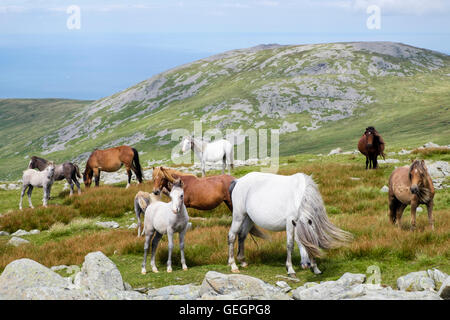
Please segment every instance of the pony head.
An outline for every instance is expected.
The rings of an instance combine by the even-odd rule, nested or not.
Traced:
[[[369,148],[373,146],[375,139],[377,135],[377,132],[373,126],[370,126],[366,128],[364,135],[366,136],[367,142],[367,147],[369,147]]]
[[[153,167],[153,174],[152,176],[154,184],[153,189],[153,194],[158,195],[159,195],[164,187],[167,189],[168,187],[168,183],[170,180],[170,175],[165,171],[163,167]]]
[[[183,183],[180,179],[176,179],[173,183],[172,189],[170,193],[170,195],[172,206],[172,210],[174,214],[176,214],[180,212],[182,207],[184,204],[184,198]]]
[[[49,163],[48,161],[48,165],[45,169],[45,170],[47,173],[48,178],[52,178],[54,174],[55,168],[54,162],[50,161]]]
[[[181,150],[184,154],[192,148],[192,138],[188,136],[187,136],[183,138],[181,142]]]
[[[423,183],[424,180],[427,175],[427,170],[425,166],[424,160],[414,160],[412,164],[409,169],[409,178],[411,182],[411,185],[410,190],[412,194],[417,194],[419,193],[419,189]]]
[[[90,187],[92,182],[93,172],[91,168],[86,167],[85,171],[83,173],[83,180],[86,188],[88,188]]]

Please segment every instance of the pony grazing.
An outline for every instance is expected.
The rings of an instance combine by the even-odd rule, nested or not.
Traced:
[[[140,191],[136,194],[134,201],[134,208],[136,216],[138,223],[138,237],[142,236],[141,231],[141,221],[140,216],[141,214],[145,214],[145,211],[149,204],[156,201],[160,201],[162,196],[158,195],[154,195],[156,194]]]
[[[120,146],[103,150],[94,150],[89,157],[83,175],[83,179],[86,187],[90,187],[93,175],[95,179],[95,186],[99,186],[100,178],[100,171],[111,172],[118,171],[124,164],[128,173],[127,189],[130,185],[133,170],[139,183],[142,183],[143,177],[142,171],[139,159],[138,151],[134,148],[127,146]]]
[[[31,201],[32,192],[34,187],[44,188],[43,203],[44,207],[47,207],[47,203],[50,197],[51,187],[54,181],[55,166],[54,166],[53,162],[49,162],[47,167],[42,171],[37,171],[33,169],[28,169],[23,172],[23,178],[22,176],[23,185],[21,193],[19,205],[19,209],[22,210],[22,203],[23,197],[27,188],[28,199],[30,208],[34,208]]]
[[[184,153],[192,149],[200,160],[201,160],[202,176],[205,176],[205,172],[206,162],[211,162],[222,161],[223,164],[222,169],[222,174],[225,174],[225,168],[228,163],[228,174],[230,174],[230,170],[235,167],[233,163],[234,157],[234,151],[233,146],[228,140],[222,139],[214,141],[209,143],[192,137],[184,137],[181,143],[181,149],[183,153]]]
[[[376,130],[373,126],[367,127],[364,133],[360,139],[358,143],[358,149],[366,158],[366,169],[371,168],[376,169],[378,165],[377,158],[379,154],[385,159],[384,149],[385,145],[384,141],[381,136]]]
[[[415,160],[409,167],[407,166],[399,167],[393,171],[389,179],[389,213],[390,221],[395,224],[400,228],[401,226],[401,219],[403,212],[407,205],[411,205],[411,228],[414,230],[416,226],[416,210],[419,204],[425,204],[427,208],[429,223],[433,231],[434,229],[434,222],[432,212],[435,192],[431,177],[430,176],[425,165],[424,160]]]
[[[183,202],[183,182],[180,180],[176,180],[173,185],[172,189],[170,193],[171,202],[167,203],[159,201],[153,202],[148,206],[145,213],[144,224],[145,241],[144,250],[144,259],[142,265],[142,274],[146,274],[146,262],[150,241],[154,235],[152,242],[151,263],[152,271],[156,273],[158,272],[155,262],[156,252],[158,244],[163,235],[167,233],[168,237],[168,251],[167,272],[172,272],[172,262],[171,258],[173,249],[173,237],[174,233],[179,233],[179,238],[182,269],[187,270],[184,252],[184,241],[185,235],[189,227],[189,218],[186,207]]]
[[[77,165],[70,162],[66,162],[62,164],[55,165],[54,181],[58,181],[66,179],[70,187],[70,196],[74,195],[73,194],[74,188],[74,184],[76,185],[78,190],[78,194],[81,194],[81,188],[77,178],[81,178],[82,177],[80,173],[79,168]],[[45,169],[49,164],[50,162],[47,160],[36,156],[32,156],[28,168],[31,169],[37,169],[41,171]]]
[[[173,183],[176,179],[180,179],[183,183],[184,195],[184,204],[188,207],[203,210],[210,210],[215,208],[224,202],[231,211],[232,209],[232,205],[230,195],[228,191],[231,183],[235,178],[229,175],[210,176],[210,177],[199,178],[191,174],[186,174],[173,169],[161,167],[153,168],[153,180],[154,182],[153,193],[158,194],[164,189],[171,190],[170,183]]]
[[[289,176],[278,175],[266,173],[252,172],[236,180],[230,188],[233,206],[233,214],[231,227],[228,235],[229,257],[228,263],[231,267],[231,272],[239,272],[234,257],[234,243],[238,234],[239,239],[237,259],[243,266],[247,266],[244,254],[244,242],[249,231],[255,224],[263,228],[273,231],[287,231],[287,256],[286,267],[289,275],[295,278],[295,272],[293,268],[291,258],[295,240],[299,247],[302,260],[301,264],[303,268],[311,267],[316,275],[322,272],[316,266],[314,258],[321,256],[321,249],[327,249],[336,247],[348,241],[352,238],[351,234],[336,227],[328,219],[322,198],[316,185],[310,176],[300,173]]]

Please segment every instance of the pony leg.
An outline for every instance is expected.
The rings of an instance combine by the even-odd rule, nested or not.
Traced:
[[[205,177],[206,173],[206,165],[205,161],[202,160],[202,165],[201,163],[202,169],[202,177]]]
[[[32,204],[31,200],[32,192],[34,187],[31,185],[29,185],[27,193],[28,197],[29,205],[30,208],[34,208],[34,206]]]
[[[173,231],[170,227],[167,232],[168,244],[168,254],[167,267],[167,271],[168,273],[172,272],[172,254],[174,246],[173,239],[174,232]]]
[[[77,179],[76,177],[74,178],[72,178],[72,179],[77,187],[78,191],[79,196],[81,193],[81,189],[80,184]]]
[[[242,214],[239,218],[233,211],[233,218],[231,226],[228,235],[229,256],[228,263],[231,267],[231,271],[234,273],[238,273],[239,272],[239,268],[237,266],[235,262],[234,255],[234,245],[236,238],[237,233],[238,233],[241,228],[244,218]]]
[[[185,229],[179,234],[179,242],[181,258],[182,269],[185,271],[189,269],[188,268],[186,264],[184,249],[185,244],[184,242],[186,233],[188,228],[188,224],[187,224]]]
[[[132,176],[132,172],[130,168],[128,166],[126,169],[128,175],[127,186],[126,184],[126,189],[128,189],[130,185]]]
[[[66,179],[70,186],[70,196],[73,196],[74,188],[74,184],[71,178],[68,178]]]
[[[22,210],[22,207],[23,197],[28,186],[29,185],[23,185],[21,193],[19,205],[19,209]]]
[[[427,205],[427,209],[429,222],[431,229],[434,230],[434,221],[432,212],[433,210],[433,206],[434,204],[432,199]]]
[[[138,235],[136,236],[140,237],[142,235],[141,232],[141,221],[140,217],[141,209],[138,203],[136,203],[137,201],[135,200],[135,204],[134,207],[137,220],[138,228]]]
[[[297,238],[296,241],[300,250],[301,260],[301,265],[303,269],[310,268],[312,268],[312,272],[315,274],[320,274],[322,273],[319,268],[318,270],[317,264],[314,258],[310,258],[306,250],[299,240]]]
[[[407,205],[406,205],[402,203],[397,207],[396,218],[396,223],[398,228],[401,229],[401,220],[403,213],[403,212]]]
[[[158,270],[156,266],[155,260],[156,256],[156,252],[158,245],[159,242],[163,235],[158,232],[157,231],[153,239],[152,244],[151,262],[152,270],[154,273],[158,273]]]
[[[366,155],[366,171],[368,169],[369,161],[369,159]]]
[[[142,266],[141,273],[145,275],[146,273],[146,264],[148,251],[150,243],[151,237],[152,239],[153,232],[152,232],[147,235],[146,236],[144,246],[144,256]],[[153,251],[155,250],[152,250],[152,254],[153,256]]]
[[[47,207],[47,202],[49,198],[50,194],[49,187],[44,186],[43,204],[44,207]]]
[[[416,228],[416,211],[418,206],[418,202],[414,201],[411,201],[411,230],[415,230]]]
[[[99,186],[100,178],[100,171],[101,173],[100,169],[96,168],[93,169],[95,181],[95,186],[97,187]]]
[[[378,167],[377,156],[375,156],[375,158],[373,160],[373,169],[379,168]]]
[[[245,260],[245,252],[244,254],[245,249],[244,246],[247,235],[254,225],[253,221],[252,221],[247,215],[242,224],[241,229],[238,234],[238,250],[237,259],[241,264],[242,267],[247,267],[248,265],[246,261]]]
[[[296,274],[294,268],[293,270],[292,261],[292,253],[294,246],[294,230],[295,230],[292,217],[289,217],[286,222],[286,227],[287,247],[287,255],[286,266],[287,272],[290,277],[296,277]]]

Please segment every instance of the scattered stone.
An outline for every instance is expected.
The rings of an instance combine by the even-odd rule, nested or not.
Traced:
[[[131,224],[128,228],[129,229],[136,229],[138,227],[137,223],[135,223]]]
[[[423,208],[421,207],[417,207],[416,212],[421,213],[419,212],[423,212]]]
[[[23,245],[21,244],[26,244],[30,243],[29,241],[19,237],[13,236],[8,242],[9,245],[18,246]]]
[[[427,272],[428,276],[434,281],[437,287],[443,283],[447,279],[448,275],[445,273],[435,268],[427,270]]]
[[[200,290],[200,286],[192,284],[187,284],[185,285],[177,285],[169,286],[157,289],[148,290],[147,295],[153,300],[194,300],[200,298],[199,292]]]
[[[398,163],[401,161],[397,159],[388,159],[390,158],[383,160],[382,159],[378,160],[378,163],[382,164],[389,163]]]
[[[276,284],[279,288],[281,288],[284,293],[287,293],[293,289],[288,285],[288,283],[284,281],[277,281]]]
[[[253,300],[289,300],[290,297],[277,288],[259,279],[245,275],[235,274],[224,274],[213,271],[209,271],[205,276],[199,292],[201,299],[220,299],[225,297],[228,299]]]
[[[427,142],[429,143],[426,143],[422,146],[425,148],[436,148],[440,147],[439,145],[432,142]]]
[[[399,290],[408,291],[417,291],[430,290],[434,290],[436,286],[433,280],[428,275],[427,271],[421,271],[417,272],[413,272],[401,277],[397,279],[397,286]]]
[[[356,181],[361,180],[361,178],[355,177],[350,177],[351,180],[355,180]]]
[[[409,150],[402,149],[400,152],[397,153],[400,155],[404,155],[409,154],[413,151]]]
[[[340,284],[341,284],[345,286],[351,286],[356,284],[360,284],[364,283],[366,279],[366,275],[362,274],[355,274],[346,272],[339,280],[338,278],[337,282]]]
[[[0,231],[0,236],[9,236],[10,234],[8,232],[4,231]]]
[[[11,235],[14,236],[20,237],[26,235],[27,235],[30,233],[25,230],[20,229],[18,230]]]
[[[117,222],[113,221],[108,221],[106,222],[96,222],[96,226],[97,225],[104,228],[109,228],[114,229],[119,228],[120,225]]]
[[[327,155],[341,154],[343,152],[341,148],[338,147],[338,148],[331,150],[329,154]]]
[[[29,233],[29,234],[33,235],[38,234],[40,234],[40,230],[36,229],[32,229],[34,230],[30,230]]]
[[[389,192],[389,187],[385,185],[386,186],[383,186],[380,190],[380,192],[386,193]]]
[[[442,299],[446,300],[450,300],[450,277],[447,277],[444,282],[443,282],[439,291],[438,294]]]

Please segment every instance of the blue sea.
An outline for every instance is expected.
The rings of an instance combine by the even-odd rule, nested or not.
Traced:
[[[0,98],[63,98],[95,100],[113,94],[170,68],[228,50],[253,46],[264,43],[293,44],[318,43],[349,41],[396,41],[424,48],[450,53],[450,34],[377,34],[370,37],[364,34],[284,33],[215,33],[127,34],[88,34],[67,32],[59,34],[22,34],[0,35]]]

